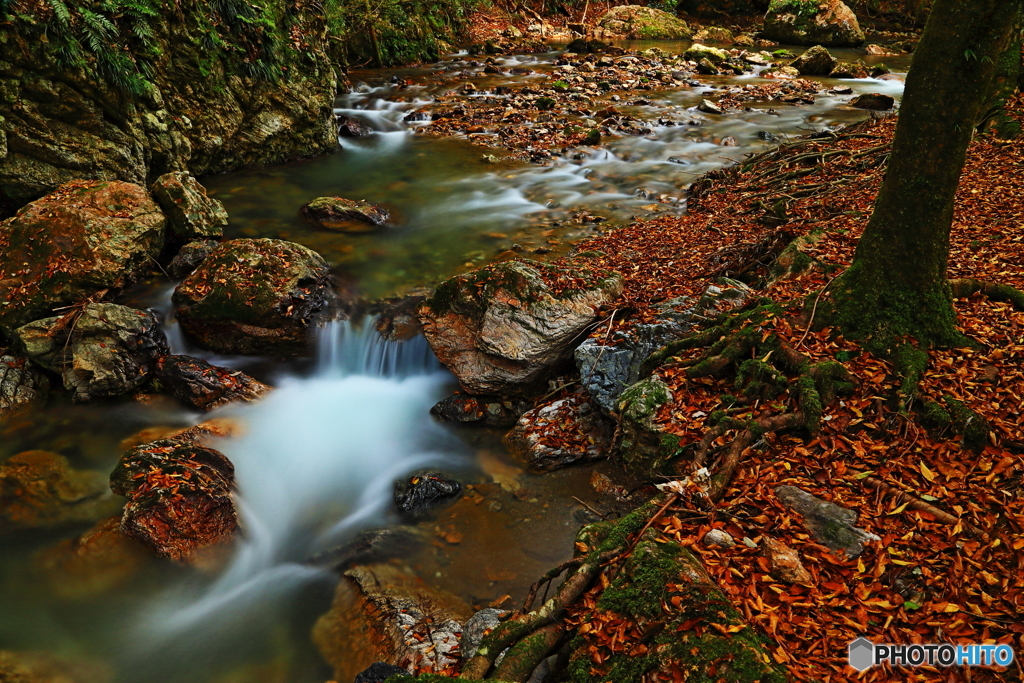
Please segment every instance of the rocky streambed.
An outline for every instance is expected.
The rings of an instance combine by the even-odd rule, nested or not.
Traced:
[[[658,386],[634,387],[639,361],[701,312],[746,296],[740,283],[714,288],[699,302],[680,302],[640,336],[608,352],[579,344],[621,290],[623,274],[587,269],[585,253],[570,266],[544,263],[569,252],[576,242],[634,218],[685,211],[686,186],[700,175],[787,138],[866,117],[852,98],[871,93],[899,97],[901,77],[870,78],[870,66],[883,59],[897,73],[903,58],[866,57],[862,73],[808,58],[794,66],[767,46],[713,47],[663,42],[529,53],[460,54],[425,69],[353,73],[357,86],[337,101],[340,149],[320,159],[197,181],[182,171],[161,176],[151,187],[113,181],[70,181],[0,225],[0,325],[6,341],[0,367],[4,438],[0,458],[0,643],[12,651],[0,665],[43,680],[310,681],[347,680],[380,658],[423,669],[448,670],[468,654],[470,634],[516,604],[536,578],[571,555],[577,528],[635,505],[618,469],[606,462],[607,416],[626,400],[636,429],[621,435],[627,454],[652,457],[643,411],[657,404]],[[574,392],[548,381],[574,365],[586,380]],[[376,328],[357,319],[367,310],[383,312]],[[552,443],[544,424],[571,426]],[[861,56],[838,53],[848,65]]]

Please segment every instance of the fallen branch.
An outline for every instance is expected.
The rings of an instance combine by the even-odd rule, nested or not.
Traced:
[[[897,503],[905,503],[907,509],[929,513],[942,523],[954,526],[960,525],[963,529],[974,535],[984,538],[988,536],[984,531],[964,521],[960,518],[936,507],[916,497],[877,478],[855,470],[847,470],[847,476],[852,480],[858,480],[879,491],[883,494],[895,498]]]

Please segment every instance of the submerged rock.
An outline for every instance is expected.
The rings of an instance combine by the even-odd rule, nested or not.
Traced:
[[[623,286],[620,274],[516,260],[498,263],[446,280],[424,303],[419,312],[426,338],[440,361],[454,373],[466,391],[472,394],[513,394],[531,389],[570,355],[582,332],[597,319],[599,308],[618,296]]]
[[[851,106],[862,109],[881,111],[885,111],[890,110],[894,107],[895,101],[893,97],[888,95],[877,93],[863,94],[853,99],[850,103]]]
[[[405,297],[384,309],[378,316],[374,325],[382,338],[391,341],[404,341],[422,334],[422,326],[416,314],[419,307],[425,299],[423,295]]]
[[[337,132],[339,136],[353,138],[366,137],[372,134],[373,130],[365,123],[358,119],[344,115],[341,115],[336,118]]]
[[[131,581],[151,556],[140,545],[123,534],[120,528],[121,518],[117,516],[102,520],[80,536],[62,541],[41,553],[37,560],[37,566],[47,580],[53,594],[66,599],[83,599],[106,593]]]
[[[239,526],[231,493],[234,487],[234,467],[227,457],[218,451],[179,437],[175,439],[163,439],[133,448],[123,455],[110,476],[110,487],[116,493],[128,498],[121,519],[121,531],[160,556],[179,561],[191,561],[199,551],[230,540]]]
[[[48,378],[29,363],[26,359],[8,355],[0,355],[0,416],[7,412],[21,408],[41,404],[46,401],[50,385]]]
[[[597,26],[609,34],[637,40],[681,40],[690,38],[692,32],[685,22],[669,12],[639,5],[621,5],[610,9],[598,19]]]
[[[169,353],[166,339],[161,323],[156,314],[109,303],[87,305],[81,311],[33,322],[16,329],[15,336],[33,361],[62,376],[65,388],[72,392],[72,399],[79,402],[122,395],[139,387],[150,375],[158,358]]]
[[[364,232],[377,229],[386,224],[391,214],[385,209],[362,200],[357,201],[336,197],[320,197],[309,202],[301,207],[300,212],[306,219],[324,228],[342,232]]]
[[[8,650],[0,650],[0,682],[5,683],[109,683],[113,678],[108,666],[95,660],[80,657],[72,659],[59,658],[40,651],[20,652]]]
[[[0,464],[0,534],[27,529],[43,528],[73,523],[90,522],[116,511],[118,503],[106,489],[104,478],[100,472],[73,469],[65,457],[51,452],[36,450],[16,454]]]
[[[451,502],[462,494],[462,484],[455,480],[448,478],[440,472],[424,472],[414,474],[402,480],[396,482],[394,496],[396,504],[400,512],[411,517],[422,517],[439,507]]]
[[[797,69],[801,75],[818,76],[826,76],[831,73],[838,63],[838,60],[824,47],[820,45],[816,45],[810,48],[793,62],[792,61],[791,66]]]
[[[505,438],[511,449],[535,471],[549,471],[580,463],[593,461],[604,457],[611,438],[611,429],[598,415],[585,395],[575,394],[568,397],[552,401],[526,412]]]
[[[313,639],[322,655],[334,668],[334,680],[349,681],[373,663],[383,661],[423,673],[439,672],[459,663],[459,642],[464,624],[473,610],[456,596],[427,586],[410,571],[392,564],[374,564],[356,567],[346,571],[338,585],[330,611],[320,617],[313,630]]]
[[[169,355],[158,360],[156,364],[156,375],[163,387],[179,400],[188,405],[204,410],[209,411],[235,401],[254,401],[270,391],[271,387],[241,372],[213,365],[203,360],[183,355]]]
[[[9,333],[19,326],[49,314],[56,307],[74,303],[105,289],[122,288],[153,268],[155,260],[163,246],[165,223],[164,215],[145,189],[129,182],[73,181],[63,185],[55,192],[26,206],[15,216],[0,223],[0,329]]]
[[[175,279],[182,279],[195,270],[218,246],[219,242],[212,240],[200,240],[184,244],[171,261],[167,268],[168,275]]]
[[[149,188],[167,218],[167,229],[174,241],[179,244],[197,240],[221,237],[228,222],[228,215],[221,202],[208,197],[206,190],[195,178],[185,172],[179,171],[160,175]]]
[[[864,43],[865,37],[852,10],[840,0],[772,0],[765,16],[763,33],[768,39],[788,44],[801,45],[819,45],[831,47],[856,47]]]
[[[177,318],[184,332],[200,346],[220,353],[300,355],[308,351],[308,336],[318,316],[326,306],[329,293],[329,266],[319,254],[301,245],[275,239],[239,239],[222,243],[175,290],[173,300],[178,307]]]

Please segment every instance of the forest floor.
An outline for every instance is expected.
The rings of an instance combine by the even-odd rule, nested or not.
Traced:
[[[875,667],[860,675],[846,665],[847,643],[863,635],[876,643],[1007,643],[1024,655],[1024,399],[1024,312],[979,295],[955,300],[961,328],[979,347],[932,350],[916,402],[899,412],[892,401],[900,380],[890,362],[864,353],[832,330],[808,331],[803,304],[806,295],[822,289],[850,262],[880,185],[897,119],[888,117],[861,123],[835,136],[807,137],[715,174],[695,187],[689,214],[639,222],[589,240],[577,250],[600,254],[593,260],[626,276],[626,291],[613,316],[594,333],[596,337],[655,317],[657,303],[682,296],[696,297],[718,276],[740,277],[749,281],[767,276],[782,247],[797,237],[813,235],[795,262],[808,268],[757,292],[784,304],[785,313],[759,323],[765,336],[774,333],[814,361],[840,360],[857,380],[853,393],[827,407],[818,435],[768,434],[744,452],[741,466],[712,514],[670,507],[652,524],[664,537],[693,549],[749,621],[774,639],[770,654],[800,681],[960,680],[1022,680],[1022,667],[894,669]],[[1024,154],[1020,144],[980,136],[972,145],[957,196],[949,263],[949,278],[975,278],[1024,288]],[[707,417],[726,406],[721,397],[736,392],[732,379],[687,379],[683,367],[700,353],[697,349],[656,371],[673,393],[655,417],[657,428],[678,435],[682,446],[699,442],[708,430]],[[859,513],[856,525],[882,538],[853,560],[816,542],[773,492],[780,485],[793,485]],[[989,439],[971,451],[951,429],[931,427],[917,413],[927,400],[948,406],[961,402],[989,422]],[[617,622],[586,633],[595,676],[612,654],[644,652],[642,627]],[[769,537],[795,548],[813,579],[805,587],[773,579],[761,548]],[[741,542],[729,549],[707,547],[700,541],[711,528],[722,528]],[[791,392],[750,408],[743,419],[755,418],[796,399]],[[586,610],[594,606],[604,585],[599,580],[574,609]],[[1024,121],[1024,96],[1011,103],[1012,116]]]

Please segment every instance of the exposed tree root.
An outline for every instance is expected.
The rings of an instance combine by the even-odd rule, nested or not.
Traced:
[[[494,672],[493,679],[515,683],[525,683],[539,664],[558,647],[566,631],[565,626],[560,623],[550,623],[525,636],[510,648]]]
[[[949,281],[953,297],[958,298],[968,297],[977,294],[982,294],[992,300],[1012,303],[1017,310],[1024,310],[1024,292],[1007,285],[981,281],[973,279],[957,279]]]
[[[932,505],[875,477],[853,470],[847,470],[847,476],[853,480],[860,481],[870,487],[879,491],[885,495],[893,497],[899,503],[905,503],[907,508],[912,510],[929,513],[942,523],[954,526],[959,525],[965,530],[976,536],[987,538],[987,534],[983,531],[974,526],[964,522],[958,517]]]

